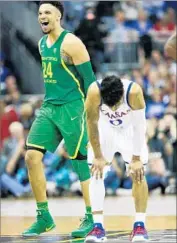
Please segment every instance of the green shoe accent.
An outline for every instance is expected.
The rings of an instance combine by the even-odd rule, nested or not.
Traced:
[[[71,234],[72,237],[77,238],[83,238],[85,237],[93,230],[94,226],[93,218],[92,214],[88,213],[86,213],[84,218],[83,218],[81,223],[78,229],[74,230]]]
[[[30,228],[29,228],[22,233],[22,235],[26,237],[37,236],[41,234],[42,233],[47,232],[51,230],[56,226],[51,215],[50,214],[48,210],[37,210],[37,218],[36,222],[33,223]]]

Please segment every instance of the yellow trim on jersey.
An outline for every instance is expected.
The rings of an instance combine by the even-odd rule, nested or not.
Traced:
[[[30,146],[42,149],[46,149],[42,146],[41,146],[29,143],[26,143],[27,146]]]
[[[67,71],[77,84],[79,92],[80,92],[83,98],[85,97],[85,96],[81,89],[79,81],[75,76],[68,68],[62,59],[61,58],[61,63],[64,69]]]
[[[73,156],[69,156],[70,159],[75,159],[77,157],[78,153],[81,143],[84,133],[84,126],[85,118],[84,120],[85,108],[82,116],[82,125],[81,134],[79,138],[79,139],[75,152]],[[84,99],[82,99],[83,103],[84,105]]]

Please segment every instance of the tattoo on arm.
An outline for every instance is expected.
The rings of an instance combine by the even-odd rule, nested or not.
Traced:
[[[62,49],[60,55],[61,53],[61,57],[66,64],[73,64],[72,58],[63,50]]]

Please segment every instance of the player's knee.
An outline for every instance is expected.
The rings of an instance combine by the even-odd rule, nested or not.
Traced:
[[[35,165],[35,164],[40,162],[42,160],[43,154],[40,153],[40,152],[33,150],[27,150],[25,157],[25,161],[29,169]]]

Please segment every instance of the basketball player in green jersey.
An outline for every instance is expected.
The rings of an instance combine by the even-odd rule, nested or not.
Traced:
[[[96,79],[93,73],[88,53],[83,43],[73,34],[61,27],[60,22],[63,16],[63,7],[60,2],[52,1],[44,1],[40,3],[38,19],[44,35],[39,42],[39,50],[41,55],[42,63],[43,76],[45,87],[45,98],[39,113],[31,128],[27,141],[27,146],[26,161],[30,181],[37,204],[37,220],[30,228],[23,232],[23,236],[36,236],[44,232],[50,231],[56,226],[49,212],[46,194],[46,180],[44,174],[42,160],[45,151],[49,151],[54,152],[63,138],[67,149],[72,162],[73,167],[77,174],[80,181],[86,208],[86,214],[79,228],[70,234],[74,237],[85,237],[93,228],[93,219],[90,205],[89,188],[90,176],[89,167],[87,161],[87,136],[85,124],[84,104],[84,100],[88,87]],[[74,205],[72,206],[74,211]]]

